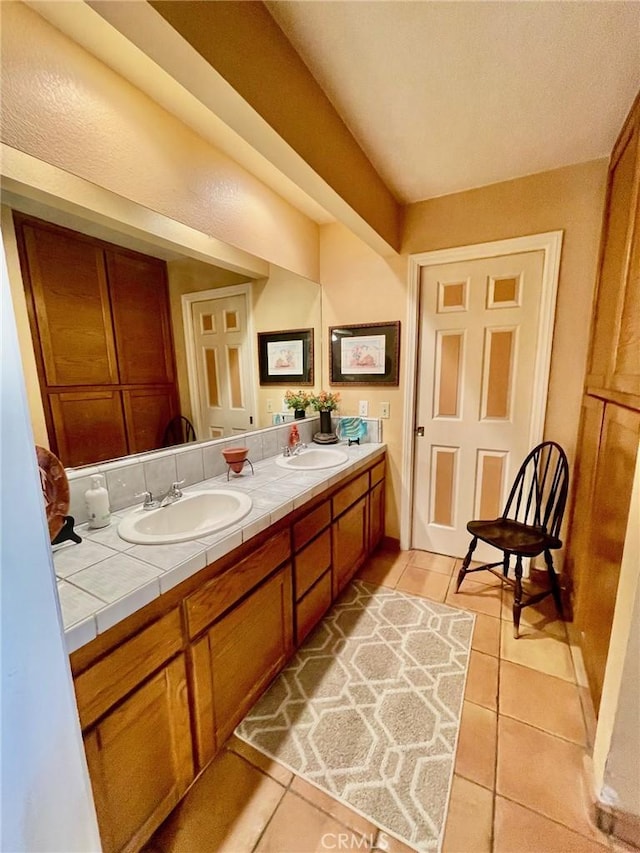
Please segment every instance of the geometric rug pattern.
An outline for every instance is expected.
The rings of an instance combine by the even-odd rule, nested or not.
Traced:
[[[236,735],[376,823],[380,828],[420,851],[440,850],[450,791],[475,616],[470,613],[386,588],[355,581],[350,584],[318,626],[236,729]]]

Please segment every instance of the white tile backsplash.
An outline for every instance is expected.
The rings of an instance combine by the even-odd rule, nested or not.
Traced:
[[[227,465],[222,455],[221,450],[224,444],[219,444],[215,445],[210,445],[203,448],[204,479],[207,479],[215,477],[225,473],[227,469]]]
[[[184,480],[184,485],[187,486],[201,482],[204,478],[203,451],[199,447],[195,449],[175,454],[178,481]]]
[[[146,490],[151,492],[154,498],[158,498],[167,493],[173,483],[178,481],[176,459],[176,455],[172,453],[168,455],[160,455],[157,457],[143,462]]]
[[[128,507],[140,500],[137,496],[146,490],[143,466],[140,462],[132,465],[113,468],[106,471],[106,486],[109,493],[109,498],[111,509],[116,510]]]

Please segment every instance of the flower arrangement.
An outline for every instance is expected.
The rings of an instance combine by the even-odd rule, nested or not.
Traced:
[[[287,390],[284,396],[284,401],[287,408],[298,410],[304,410],[310,405],[310,395],[308,392],[300,390],[298,392],[294,392]]]
[[[337,409],[340,401],[340,395],[338,392],[334,393],[321,390],[317,395],[314,393],[309,396],[309,404],[315,411],[333,411]]]

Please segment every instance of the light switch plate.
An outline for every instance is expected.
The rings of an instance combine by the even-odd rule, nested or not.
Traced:
[[[364,400],[359,402],[358,413],[360,417],[368,417],[368,401]]]
[[[388,419],[390,416],[390,402],[380,402],[380,419]]]
[[[267,411],[268,413],[272,413],[273,411],[273,403],[272,399],[267,399]]]

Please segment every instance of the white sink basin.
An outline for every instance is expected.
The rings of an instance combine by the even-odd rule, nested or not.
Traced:
[[[348,455],[343,450],[327,448],[311,448],[300,451],[297,455],[289,457],[280,456],[276,458],[276,464],[283,468],[297,471],[320,470],[338,466],[348,461]]]
[[[126,541],[138,544],[166,544],[186,541],[208,535],[238,522],[251,510],[252,502],[249,496],[241,492],[221,489],[186,493],[177,501],[167,506],[152,510],[135,509],[122,519],[118,527],[118,535]]]

